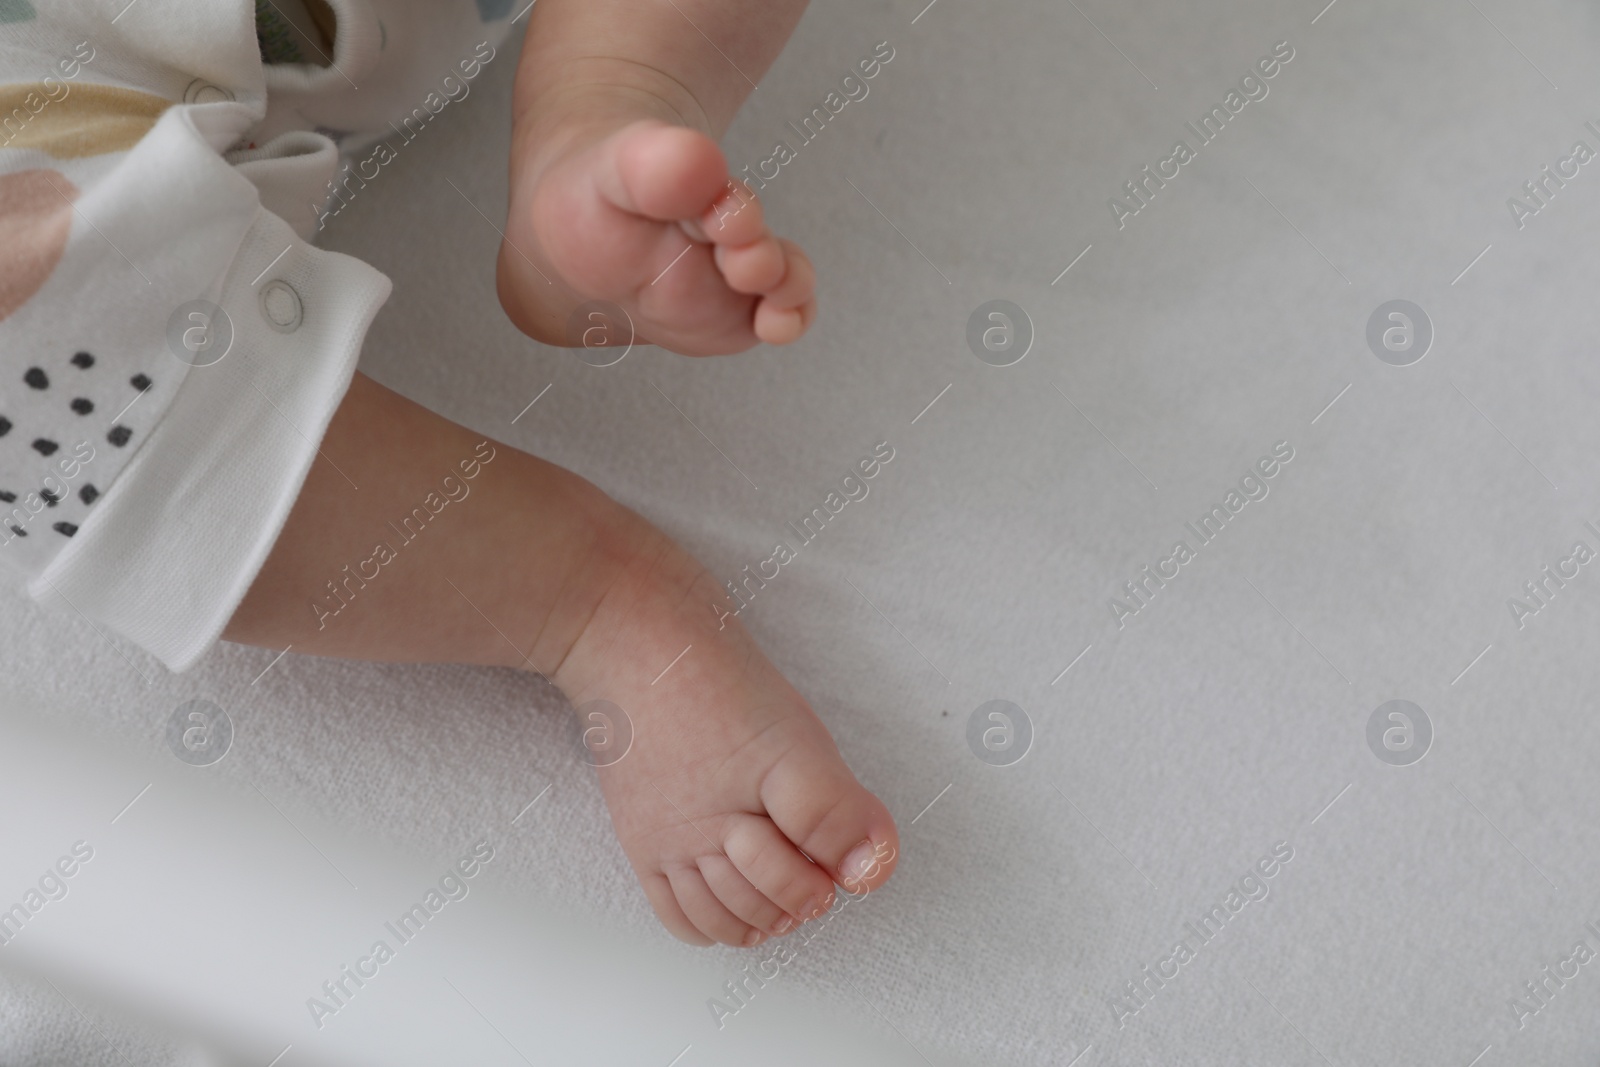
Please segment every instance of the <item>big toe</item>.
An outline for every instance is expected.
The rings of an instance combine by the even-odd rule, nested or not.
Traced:
[[[891,875],[898,857],[899,840],[893,819],[883,802],[858,782],[830,743],[792,751],[767,775],[762,786],[762,800],[770,818],[799,849],[832,876],[847,892],[860,893],[877,888]]]
[[[726,160],[716,142],[698,131],[653,121],[642,121],[617,132],[607,145],[605,159],[597,176],[602,194],[620,208],[658,221],[696,219],[725,191],[728,176]]]

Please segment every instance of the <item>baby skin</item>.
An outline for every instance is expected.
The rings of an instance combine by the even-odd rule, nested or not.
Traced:
[[[660,531],[580,477],[445,420],[358,373],[333,420],[283,533],[224,634],[227,640],[321,655],[395,662],[454,662],[522,668],[545,676],[577,706],[604,699],[624,710],[633,726],[632,748],[597,771],[618,839],[659,919],[672,934],[692,944],[750,946],[787,932],[831,906],[837,884],[856,894],[878,888],[893,872],[900,845],[887,807],[855,779],[822,723],[732,616],[718,617],[726,594],[706,570]],[[516,87],[510,208],[496,274],[502,305],[521,330],[551,344],[571,344],[565,322],[584,300],[607,299],[627,310],[639,338],[691,356],[729,353],[798,339],[815,316],[812,267],[797,246],[771,235],[752,191],[731,182],[716,140],[804,10],[804,0],[672,0],[541,0],[533,9]],[[472,460],[471,497],[444,511],[333,618],[313,606],[350,561],[369,558],[394,517],[408,514],[451,473],[461,477]]]

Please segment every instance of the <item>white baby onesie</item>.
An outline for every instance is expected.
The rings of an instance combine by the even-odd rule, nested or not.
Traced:
[[[313,246],[316,232],[382,164],[467,92],[524,6],[500,0],[0,0],[0,558],[38,600],[118,632],[178,671],[189,667],[215,642],[275,543],[352,375],[367,327],[391,290],[388,279],[366,263]]]

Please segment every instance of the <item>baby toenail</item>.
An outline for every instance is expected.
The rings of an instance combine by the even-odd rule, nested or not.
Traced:
[[[744,947],[753,947],[759,943],[765,936],[762,932],[756,929],[752,928],[745,937],[743,943]]]
[[[790,917],[786,916],[773,925],[772,932],[774,936],[782,936],[788,933],[794,927],[794,920]]]
[[[840,865],[839,871],[842,882],[848,890],[853,891],[857,885],[872,875],[880,865],[873,844],[869,839],[854,847],[846,856]]]

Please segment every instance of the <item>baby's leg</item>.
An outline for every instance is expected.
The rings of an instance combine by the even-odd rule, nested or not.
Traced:
[[[229,640],[333,657],[394,661],[438,661],[527,667],[551,674],[579,635],[562,629],[571,602],[580,608],[599,596],[606,578],[601,562],[631,553],[630,515],[585,480],[533,457],[486,439],[423,408],[358,373],[334,417],[284,530],[224,635]]]
[[[787,931],[828,904],[835,881],[855,891],[877,887],[892,871],[898,842],[888,809],[854,779],[825,728],[730,615],[719,628],[720,587],[703,568],[646,521],[569,472],[449,422],[358,374],[336,416],[281,537],[224,635],[230,640],[321,655],[388,661],[445,661],[521,667],[542,672],[576,704],[604,698],[625,710],[634,727],[632,750],[598,772],[619,839],[659,917],[672,933],[689,942],[744,944]]]
[[[799,337],[815,315],[811,264],[795,244],[774,237],[748,184],[733,181],[716,141],[793,30],[806,4],[800,0],[539,0],[530,18],[516,85],[509,215],[498,270],[500,300],[522,330],[545,342],[575,347],[567,317],[583,300],[615,301],[629,314],[640,338],[690,355],[737,352],[761,341],[784,344]]]

